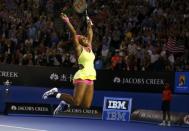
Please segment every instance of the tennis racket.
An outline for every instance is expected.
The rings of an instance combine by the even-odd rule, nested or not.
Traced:
[[[81,32],[84,32],[82,33],[86,32],[87,28],[86,29],[88,22],[91,22],[91,25],[93,25],[91,20],[90,19],[88,15],[88,7],[87,0],[74,0],[73,3],[73,7],[75,11],[80,17],[81,23],[82,23],[80,27]]]
[[[85,0],[74,0],[73,3],[74,10],[78,13],[83,14],[84,12],[87,13],[87,1]]]

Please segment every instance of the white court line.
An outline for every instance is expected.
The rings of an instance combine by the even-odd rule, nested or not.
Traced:
[[[13,128],[26,130],[35,131],[47,131],[49,130],[44,130],[31,128],[20,127],[16,126],[2,125],[0,125],[0,127],[4,127]]]

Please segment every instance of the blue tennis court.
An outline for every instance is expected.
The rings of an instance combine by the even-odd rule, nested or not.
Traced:
[[[162,131],[188,131],[189,129],[189,128],[185,127],[174,126],[168,127],[164,127],[160,126],[156,123],[151,123],[133,122],[129,122],[111,121],[107,121],[92,119],[84,119],[72,118],[56,117],[44,116],[46,117],[32,116],[6,116],[2,115],[4,116],[0,116],[0,131],[51,131],[147,131],[145,130],[157,131],[161,130]]]

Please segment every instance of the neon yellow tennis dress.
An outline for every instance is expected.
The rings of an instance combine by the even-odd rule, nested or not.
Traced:
[[[78,59],[78,64],[84,65],[83,66],[84,68],[77,71],[75,74],[73,79],[76,80],[74,79],[79,79],[86,80],[84,79],[92,80],[96,80],[96,71],[94,67],[94,64],[95,56],[92,50],[89,52],[88,52],[83,48],[81,53]]]

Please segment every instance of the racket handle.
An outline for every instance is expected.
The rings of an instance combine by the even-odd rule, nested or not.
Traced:
[[[88,10],[88,5],[86,3],[85,11],[85,15],[88,16],[88,11],[87,8]]]
[[[88,16],[88,12],[86,8],[85,12],[86,18]]]

